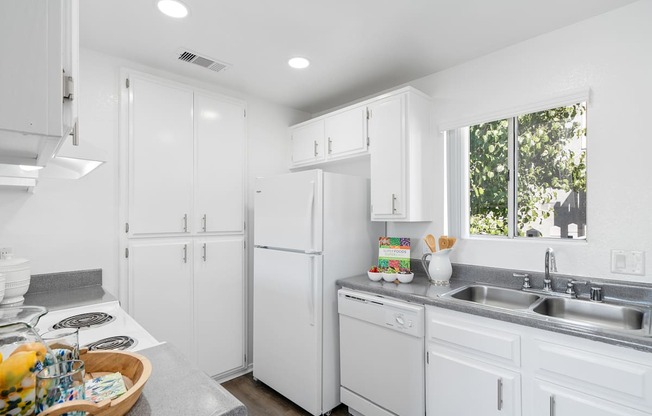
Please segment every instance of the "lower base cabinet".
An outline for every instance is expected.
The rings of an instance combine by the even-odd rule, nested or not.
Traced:
[[[651,414],[645,413],[591,396],[541,380],[535,378],[534,383],[534,400],[532,401],[531,416],[643,416]]]
[[[447,351],[439,347],[434,346],[428,349],[427,382],[428,397],[427,402],[427,415],[496,415],[513,416],[520,415],[520,374],[497,367],[456,354],[452,351]]]
[[[169,342],[184,352],[189,359],[210,376],[217,376],[242,369],[245,365],[245,316],[244,241],[242,236],[176,239],[153,239],[131,240],[129,246],[130,311],[133,317],[158,340]]]
[[[516,416],[652,416],[652,354],[605,343],[430,306],[426,306],[426,339],[427,345],[426,398],[427,416],[483,416],[487,415]]]

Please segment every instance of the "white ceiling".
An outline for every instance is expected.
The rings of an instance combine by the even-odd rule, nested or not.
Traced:
[[[81,46],[129,59],[140,63],[241,91],[310,113],[316,113],[441,70],[536,36],[634,2],[634,0],[290,0],[184,0],[190,8],[190,15],[180,21],[158,13],[155,0],[82,0],[80,6]],[[219,73],[176,60],[174,52],[183,47],[234,66]],[[287,60],[294,55],[307,56],[313,63],[307,70],[295,70],[288,67]]]

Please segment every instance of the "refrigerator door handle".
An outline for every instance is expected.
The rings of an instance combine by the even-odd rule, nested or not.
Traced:
[[[314,241],[314,210],[315,188],[315,181],[310,181],[311,188],[309,198],[308,210],[310,214],[309,217],[309,245],[311,249],[307,251],[313,251],[312,249],[313,245]]]
[[[309,322],[311,326],[315,326],[315,287],[316,289],[315,280],[315,269],[314,265],[315,261],[315,257],[310,255],[310,279],[309,292],[310,290],[309,297]]]

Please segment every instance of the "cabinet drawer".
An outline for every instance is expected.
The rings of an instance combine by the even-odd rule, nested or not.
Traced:
[[[603,353],[576,349],[568,346],[536,340],[537,369],[540,374],[552,378],[557,382],[591,392],[597,396],[608,396],[621,399],[621,401],[652,407],[652,367],[635,361],[628,361],[624,355],[619,357],[607,351]]]
[[[427,318],[427,336],[429,342],[438,342],[448,345],[459,346],[492,360],[496,360],[509,365],[520,366],[521,361],[520,352],[521,339],[519,335],[497,329],[491,326],[478,325],[477,323],[470,323],[464,319],[455,319],[448,316],[439,316],[435,313],[428,313]]]

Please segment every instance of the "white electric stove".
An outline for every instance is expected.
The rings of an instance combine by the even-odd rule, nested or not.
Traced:
[[[137,351],[161,344],[139,324],[121,308],[117,300],[108,302],[52,311],[41,317],[36,327],[40,333],[59,328],[79,328],[79,341],[80,347],[87,347],[91,350],[114,350]]]

